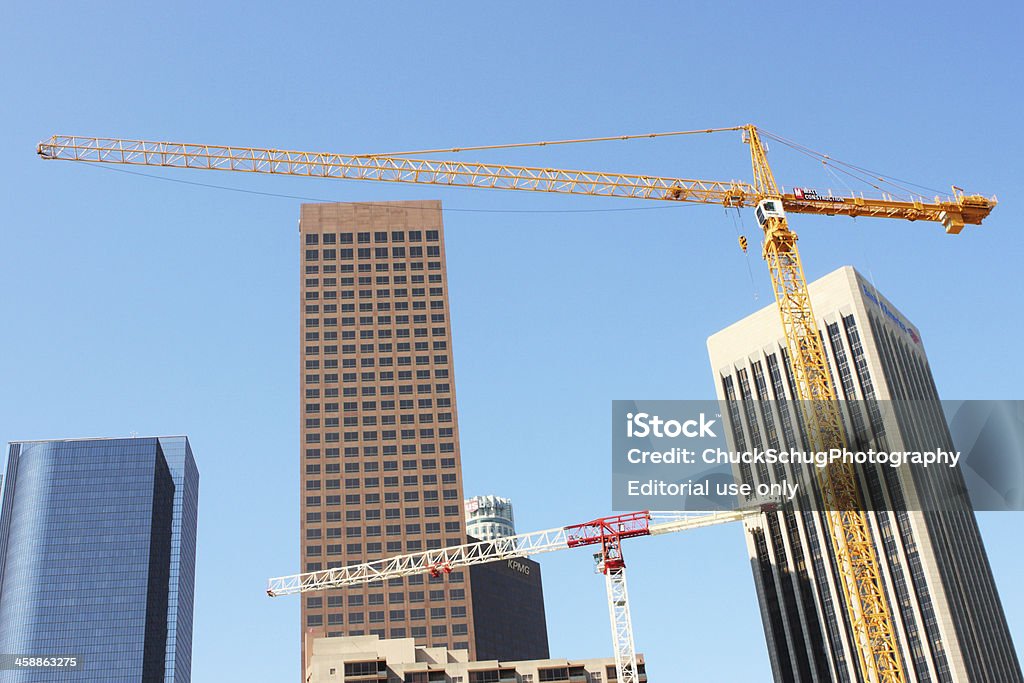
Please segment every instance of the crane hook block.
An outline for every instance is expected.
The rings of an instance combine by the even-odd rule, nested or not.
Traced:
[[[738,239],[739,245],[743,253],[747,253],[748,247],[748,241],[746,236],[741,235]]]

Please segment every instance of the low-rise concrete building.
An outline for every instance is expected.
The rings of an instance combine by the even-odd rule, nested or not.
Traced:
[[[452,650],[442,647],[424,647],[416,645],[414,639],[381,639],[377,636],[357,636],[353,637],[315,638],[308,646],[312,653],[306,673],[306,683],[461,683],[551,683],[559,682],[598,683],[617,680],[614,658],[588,659],[584,660],[550,659],[515,661],[469,661],[466,650]],[[646,681],[642,654],[637,656],[641,682]]]

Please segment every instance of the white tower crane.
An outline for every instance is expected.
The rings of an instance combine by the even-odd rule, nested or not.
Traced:
[[[734,510],[714,512],[637,512],[600,518],[584,523],[468,544],[396,556],[365,563],[270,579],[267,592],[271,597],[340,588],[422,573],[437,576],[457,568],[589,545],[600,545],[598,569],[605,575],[618,683],[638,683],[639,679],[621,542],[627,538],[674,533],[736,521],[750,521],[764,513],[775,509],[776,503],[763,501]]]

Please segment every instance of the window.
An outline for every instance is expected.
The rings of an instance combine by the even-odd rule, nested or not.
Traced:
[[[366,661],[362,662],[346,662],[344,665],[344,673],[345,677],[371,676],[385,670],[386,666],[385,662],[371,661]]]

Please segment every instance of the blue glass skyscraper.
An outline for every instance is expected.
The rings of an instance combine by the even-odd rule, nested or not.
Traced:
[[[187,683],[191,676],[191,645],[198,492],[198,472],[186,437],[13,442],[10,446],[0,517],[0,655],[77,657],[77,667],[25,668],[9,658],[0,663],[0,683],[46,681],[130,681]]]

